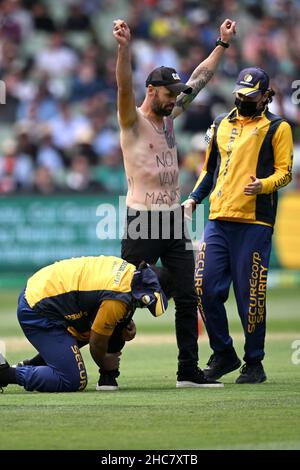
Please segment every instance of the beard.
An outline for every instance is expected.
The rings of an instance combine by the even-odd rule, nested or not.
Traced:
[[[155,96],[152,102],[152,107],[151,105],[152,112],[159,116],[163,117],[164,116],[168,116],[171,114],[174,107],[173,105],[163,105],[157,96]]]

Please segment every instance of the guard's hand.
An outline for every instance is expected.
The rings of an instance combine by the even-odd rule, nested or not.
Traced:
[[[109,371],[117,369],[119,369],[120,362],[121,352],[118,352],[114,353],[106,353],[102,361],[101,362],[101,370]]]
[[[244,190],[244,194],[248,196],[259,194],[262,192],[262,185],[261,180],[253,176],[250,176],[250,178],[252,182],[245,186]]]
[[[181,203],[184,208],[184,217],[189,220],[192,220],[192,214],[193,212],[196,208],[196,202],[194,199],[190,198]]]
[[[220,27],[220,34],[221,40],[227,43],[229,43],[234,35],[236,34],[236,22],[229,19],[226,19],[222,24]]]
[[[131,36],[130,34],[130,30],[126,22],[120,19],[114,21],[113,34],[116,40],[120,46],[127,46],[130,41]]]
[[[132,319],[124,329],[123,327],[122,333],[122,337],[124,341],[131,341],[136,335],[136,326],[133,320]]]

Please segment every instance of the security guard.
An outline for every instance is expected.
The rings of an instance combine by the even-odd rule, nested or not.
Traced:
[[[101,371],[111,371],[118,370],[120,353],[107,354],[109,341],[118,323],[130,319],[136,307],[147,307],[154,316],[158,316],[165,312],[167,305],[167,298],[161,287],[155,270],[162,279],[168,280],[159,268],[149,266],[143,262],[138,268],[122,259],[111,256],[73,258],[59,261],[40,270],[31,277],[19,298],[18,307],[18,320],[27,338],[38,351],[42,362],[38,365],[21,365],[13,369],[1,355],[0,359],[0,387],[4,387],[11,383],[19,384],[29,391],[54,392],[68,392],[85,389],[87,382],[87,376],[85,366],[79,348],[81,344],[89,344],[91,355]],[[125,340],[131,340],[135,332],[132,322],[124,336]],[[166,282],[166,288],[173,283]]]
[[[271,246],[271,242],[277,207],[277,190],[290,182],[292,178],[292,161],[293,145],[290,125],[279,116],[272,113],[267,109],[274,93],[269,87],[269,77],[265,71],[256,67],[243,69],[239,74],[234,92],[236,96],[235,107],[230,113],[218,116],[211,127],[210,140],[203,169],[197,182],[188,200],[184,204],[187,208],[192,209],[210,193],[210,212],[198,256],[195,273],[195,281],[198,298],[198,306],[205,323],[213,352],[204,372],[208,378],[216,380],[225,374],[238,368],[242,364],[236,353],[229,332],[227,318],[224,304],[228,297],[231,282],[232,282],[239,312],[245,335],[245,363],[235,383],[260,383],[267,379],[261,362],[264,357],[264,345],[266,325],[266,286]]]

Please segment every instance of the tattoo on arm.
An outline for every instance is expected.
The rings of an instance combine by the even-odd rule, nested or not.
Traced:
[[[187,95],[187,94],[183,96],[176,102],[176,106],[182,108],[180,109],[185,110],[194,99],[200,91],[200,90],[204,88],[207,83],[209,82],[213,75],[213,72],[205,67],[201,67],[195,70],[187,84],[191,86],[193,89],[192,93]]]

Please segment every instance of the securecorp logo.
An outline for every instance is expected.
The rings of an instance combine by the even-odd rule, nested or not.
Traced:
[[[250,334],[254,332],[257,324],[261,324],[264,320],[265,312],[266,294],[267,280],[267,275],[268,269],[261,264],[261,257],[258,252],[254,252],[252,256],[252,262],[251,275],[249,281],[250,300],[249,304],[248,315],[248,323],[247,330]]]
[[[201,298],[203,293],[203,274],[205,262],[205,254],[206,244],[207,243],[203,242],[200,247],[199,253],[198,253],[196,266],[195,271],[195,287],[197,295],[197,300],[199,312],[205,321],[205,317]]]
[[[77,345],[70,346],[73,353],[74,353],[77,364],[79,370],[80,382],[78,390],[82,390],[86,387],[87,383],[87,376],[85,366],[79,349]]]

